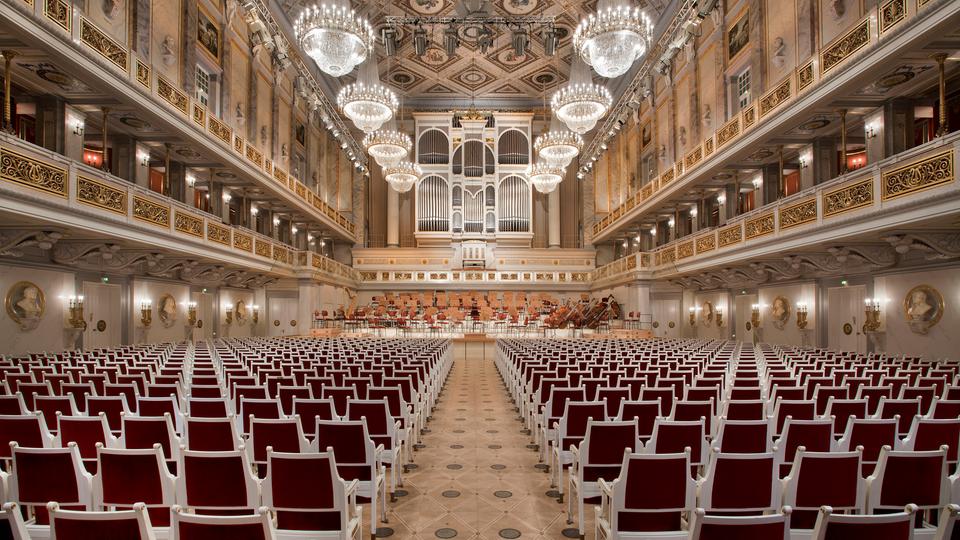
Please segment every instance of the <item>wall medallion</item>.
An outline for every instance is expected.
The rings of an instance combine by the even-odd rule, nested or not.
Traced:
[[[177,303],[174,297],[169,294],[162,295],[157,303],[158,308],[157,311],[159,319],[165,328],[170,328],[177,322]]]
[[[275,327],[281,326],[280,325],[280,321],[278,320],[274,320],[273,323]]]
[[[45,297],[41,288],[32,282],[21,281],[12,285],[6,294],[5,303],[7,314],[14,322],[18,324],[21,330],[27,331],[35,329],[38,325],[45,312]]]
[[[843,331],[845,335],[849,335],[851,334],[853,330],[853,326],[849,323],[845,323],[842,328]]]
[[[99,332],[104,332],[107,326],[107,324],[105,320],[98,320],[96,324],[96,330]]]
[[[777,296],[774,300],[771,309],[771,317],[773,325],[779,330],[783,330],[790,317],[790,304],[789,300],[782,296]]]
[[[903,302],[904,314],[907,324],[913,332],[923,335],[927,334],[930,328],[936,325],[942,317],[944,309],[944,301],[940,291],[928,285],[920,285],[911,289],[906,295]]]
[[[669,323],[668,321],[668,327],[671,329],[675,328],[675,326],[676,326],[674,321],[670,321]]]

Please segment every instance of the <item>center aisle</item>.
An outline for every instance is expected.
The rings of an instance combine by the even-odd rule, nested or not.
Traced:
[[[565,506],[546,494],[551,490],[548,474],[536,466],[538,462],[537,452],[529,448],[530,441],[491,359],[461,358],[456,360],[423,438],[424,447],[415,453],[415,468],[404,475],[405,484],[400,493],[407,492],[389,507],[389,523],[379,525],[393,530],[390,539],[420,538],[426,540],[480,538],[495,540],[507,539],[564,538],[563,530],[570,527],[566,522]],[[588,537],[592,537],[592,518],[587,527]],[[389,530],[381,529],[379,536],[384,537]]]

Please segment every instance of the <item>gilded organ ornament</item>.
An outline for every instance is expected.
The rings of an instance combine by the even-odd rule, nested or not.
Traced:
[[[917,334],[926,335],[932,327],[936,325],[943,316],[944,308],[944,301],[940,291],[928,285],[920,285],[911,289],[906,295],[903,302],[904,314],[907,323],[911,330]]]

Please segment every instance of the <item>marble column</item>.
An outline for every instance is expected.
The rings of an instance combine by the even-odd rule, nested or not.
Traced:
[[[548,247],[553,248],[559,248],[561,243],[560,236],[561,221],[560,200],[560,194],[558,188],[548,195]]]
[[[387,222],[386,247],[399,247],[399,220],[400,194],[390,186],[387,186]]]

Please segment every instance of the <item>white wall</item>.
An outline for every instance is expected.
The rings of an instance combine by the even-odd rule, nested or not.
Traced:
[[[678,294],[665,297],[657,295],[653,297],[652,303],[653,319],[654,325],[659,327],[653,329],[653,333],[655,337],[671,338],[679,338],[683,330],[681,325],[685,324],[685,320],[681,313],[681,303],[682,299],[681,295]],[[670,327],[670,323],[673,323],[673,328]]]
[[[0,354],[19,355],[31,352],[58,351],[73,347],[68,341],[69,333],[65,330],[67,314],[65,298],[81,293],[75,289],[75,276],[73,272],[57,271],[15,266],[0,265],[0,291],[5,297],[12,286],[21,281],[28,281],[37,285],[44,294],[45,310],[36,328],[29,330],[22,330],[17,323],[10,318],[5,309],[0,312]]]
[[[960,268],[955,267],[940,270],[882,275],[875,278],[874,287],[874,297],[887,300],[881,306],[881,321],[886,331],[886,350],[891,353],[923,356],[929,358],[948,358],[960,361],[960,336],[956,335],[960,327]],[[938,290],[943,298],[944,310],[941,320],[924,335],[913,332],[905,321],[903,302],[908,291],[917,285],[927,285]]]
[[[130,326],[132,330],[131,337],[134,343],[171,342],[183,341],[190,338],[191,330],[187,323],[188,314],[187,310],[188,302],[191,301],[190,289],[188,285],[167,281],[158,281],[136,278],[131,280],[131,303]],[[176,319],[168,328],[163,324],[159,316],[161,298],[168,293],[176,300]],[[141,303],[146,300],[152,301],[152,323],[149,328],[144,328],[141,322],[141,315],[140,311]]]
[[[221,336],[226,337],[233,337],[238,338],[258,335],[259,328],[262,328],[265,324],[262,307],[260,308],[258,324],[254,325],[253,320],[253,306],[256,305],[254,291],[243,289],[233,289],[222,287],[220,291],[220,306]],[[237,319],[235,307],[238,301],[243,301],[246,305],[246,319]],[[231,325],[225,325],[225,315],[228,308],[234,312]]]
[[[817,290],[815,282],[763,287],[759,289],[759,304],[761,304],[760,325],[761,331],[760,336],[762,342],[798,346],[816,344],[811,332],[810,343],[804,343],[803,334],[796,324],[796,303],[805,302],[808,307],[808,329],[817,329],[816,310]],[[788,301],[789,309],[789,318],[783,328],[779,329],[774,325],[771,310],[775,300],[778,296],[783,297]]]
[[[710,291],[708,292],[699,292],[694,295],[694,303],[693,307],[701,309],[696,312],[696,337],[708,339],[726,339],[731,335],[730,322],[731,307],[730,296],[726,291]],[[708,322],[704,316],[703,306],[707,301],[712,305],[714,313],[712,320]],[[722,327],[717,326],[717,313],[722,313]],[[686,324],[689,324],[689,312],[687,312]]]

